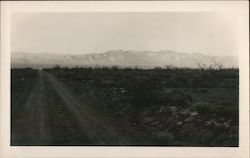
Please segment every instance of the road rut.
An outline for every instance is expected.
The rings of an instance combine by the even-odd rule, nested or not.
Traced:
[[[13,118],[13,126],[15,132],[12,132],[12,144],[17,145],[127,145],[136,144],[136,132],[126,126],[120,125],[107,119],[100,114],[98,114],[88,102],[83,102],[84,98],[79,98],[63,83],[54,76],[53,75],[43,71],[39,71],[37,80],[30,92],[30,95],[28,96],[21,112],[20,118]]]

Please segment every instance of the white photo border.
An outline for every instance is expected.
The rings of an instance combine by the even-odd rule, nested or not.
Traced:
[[[178,158],[182,157],[199,158],[249,158],[249,13],[248,15],[249,7],[248,1],[70,1],[1,1],[1,63],[1,69],[0,102],[0,157],[12,158],[16,157],[33,158],[37,158],[41,157],[45,158],[54,157],[60,158],[95,157],[116,157],[121,158],[133,157],[138,158],[161,157]],[[101,147],[79,146],[10,146],[10,94],[10,56],[11,52],[10,45],[11,37],[10,33],[11,19],[12,12],[216,12],[236,16],[237,18],[235,22],[238,26],[238,41],[240,80],[240,89],[239,93],[240,99],[239,112],[240,110],[239,141],[239,147],[155,147],[117,146],[113,147],[105,146]]]

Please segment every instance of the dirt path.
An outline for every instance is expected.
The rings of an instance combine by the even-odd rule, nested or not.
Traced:
[[[39,71],[38,79],[29,95],[21,113],[20,119],[14,119],[14,131],[12,143],[18,145],[71,145],[132,145],[136,144],[136,132],[130,130],[129,127],[112,122],[106,119],[96,112],[87,101],[85,103],[82,97],[80,101],[66,85],[47,72]]]
[[[20,111],[20,117],[18,120],[14,120],[14,124],[16,124],[16,128],[17,132],[14,133],[14,138],[12,139],[18,143],[26,142],[27,145],[33,144],[36,145],[45,144],[49,144],[50,140],[50,127],[48,127],[48,121],[46,107],[47,106],[46,99],[46,94],[44,84],[44,74],[41,72],[39,72],[37,81],[36,82],[25,103],[22,111]]]

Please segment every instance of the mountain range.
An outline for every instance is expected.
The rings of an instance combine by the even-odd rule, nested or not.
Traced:
[[[169,66],[182,68],[185,67],[191,68],[208,67],[215,67],[222,66],[223,68],[227,68],[238,67],[238,58],[233,56],[215,56],[207,55],[199,53],[185,53],[167,50],[154,52],[155,51],[143,51],[121,50],[113,50],[102,53],[80,54],[69,54],[47,53],[35,53],[19,52],[15,52],[11,54],[11,68],[48,68],[53,67],[57,65],[63,67],[88,67],[103,66],[108,67],[112,66],[127,67],[152,68],[157,67],[164,67]]]

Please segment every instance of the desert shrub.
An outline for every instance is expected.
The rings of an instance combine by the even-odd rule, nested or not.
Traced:
[[[234,106],[220,105],[222,106],[218,106],[215,110],[216,114],[221,117],[230,118],[237,121],[239,116],[239,114],[238,107],[236,106],[232,107]]]
[[[202,101],[198,101],[200,102],[197,102],[191,105],[193,106],[189,107],[193,110],[195,110],[202,115],[209,115],[214,114],[215,111],[216,113],[216,108],[211,103]]]
[[[192,102],[192,97],[188,94],[181,91],[173,90],[172,91],[168,91],[167,93],[162,94],[158,96],[158,102],[161,104],[173,105],[178,107],[180,108],[184,108],[189,107],[189,106]]]
[[[154,134],[156,138],[157,143],[164,144],[172,144],[174,139],[174,137],[166,128],[165,130],[159,131],[154,133]]]

